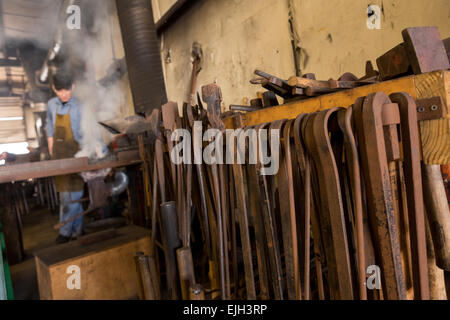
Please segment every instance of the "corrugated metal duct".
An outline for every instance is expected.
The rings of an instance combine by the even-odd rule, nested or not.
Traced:
[[[132,94],[136,113],[140,112],[148,115],[155,109],[166,103],[167,99],[158,41],[153,16],[150,0],[116,0],[118,15],[121,29]]]

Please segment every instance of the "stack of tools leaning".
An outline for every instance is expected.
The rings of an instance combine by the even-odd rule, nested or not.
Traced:
[[[429,276],[430,258],[445,274],[448,293],[450,288],[450,215],[440,168],[425,165],[421,158],[420,121],[445,117],[445,101],[418,100],[403,92],[387,94],[379,91],[357,98],[351,106],[328,108],[322,106],[320,111],[246,127],[241,112],[227,113],[227,119],[232,119],[233,127],[243,129],[233,140],[224,140],[223,155],[230,144],[234,144],[235,157],[240,134],[244,140],[248,129],[254,129],[260,139],[265,139],[268,154],[279,154],[279,168],[275,175],[262,175],[265,164],[244,162],[198,164],[188,152],[191,161],[177,163],[172,162],[170,156],[178,141],[172,141],[172,132],[181,128],[189,132],[194,147],[194,126],[199,123],[203,135],[208,128],[225,132],[221,90],[216,84],[202,86],[202,98],[192,99],[182,106],[182,118],[176,103],[170,102],[155,110],[148,119],[153,137],[151,146],[140,143],[146,202],[148,208],[147,221],[152,230],[152,253],[136,255],[141,299],[288,299],[315,300],[338,299],[429,299],[433,284]],[[278,104],[277,95],[287,100],[300,99],[371,84],[386,79],[379,62],[379,73],[369,66],[365,77],[359,79],[347,73],[337,80],[318,81],[311,75],[283,80],[260,71],[254,72],[261,77],[251,81],[269,89],[262,96],[251,101],[249,106],[231,106],[231,110],[249,112]],[[415,43],[414,39],[436,39],[435,28],[411,28],[404,31],[404,58],[409,67],[396,74],[392,67],[386,80],[412,72],[416,74],[450,68],[443,42],[433,42],[447,58],[444,63],[433,49],[434,59],[426,59],[423,48],[430,47],[430,43]],[[270,143],[270,132],[279,132],[280,145]],[[244,143],[247,156],[253,144]],[[211,142],[199,140],[203,147]],[[267,130],[267,135],[258,135],[262,130]],[[437,68],[431,65],[441,61]],[[433,240],[427,241],[427,232]]]

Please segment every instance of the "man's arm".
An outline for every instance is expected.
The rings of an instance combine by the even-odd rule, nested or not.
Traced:
[[[48,143],[48,148],[50,156],[53,156],[53,137],[48,137],[47,141]]]
[[[52,114],[51,105],[49,102],[47,106],[46,125],[46,130],[48,139],[47,140],[48,144],[48,148],[50,156],[53,156],[53,134],[54,128]]]
[[[78,143],[81,147],[83,137],[83,133],[81,128],[82,116],[82,107],[83,107],[79,101],[80,100],[74,100],[76,101],[75,108],[71,108],[71,115],[72,127],[74,138]]]

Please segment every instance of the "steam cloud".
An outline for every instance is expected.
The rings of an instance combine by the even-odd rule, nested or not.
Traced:
[[[81,149],[75,157],[103,158],[106,155],[102,149],[101,140],[107,142],[111,139],[112,135],[99,125],[98,122],[110,120],[118,116],[119,112],[119,107],[125,103],[125,90],[122,83],[118,81],[104,86],[97,81],[106,75],[108,69],[113,62],[112,55],[111,33],[110,22],[111,16],[114,12],[115,7],[111,6],[112,1],[103,0],[101,1],[85,1],[81,9],[81,14],[88,12],[92,16],[91,20],[94,24],[90,26],[90,32],[84,35],[82,40],[83,46],[74,46],[75,56],[85,62],[86,70],[83,80],[76,81],[74,95],[82,101],[82,122],[81,126],[83,137],[81,144]],[[111,57],[111,59],[105,59],[105,57]]]
[[[126,102],[127,86],[121,81],[109,82],[103,85],[97,81],[106,76],[109,68],[119,57],[114,57],[111,30],[112,18],[116,13],[115,1],[107,0],[61,0],[56,3],[52,0],[41,0],[43,6],[50,8],[54,12],[50,16],[55,16],[54,21],[49,24],[49,12],[41,19],[48,22],[41,25],[40,28],[44,28],[42,37],[26,38],[16,38],[15,42],[32,42],[35,47],[48,51],[53,44],[52,36],[58,39],[58,32],[62,32],[62,49],[60,54],[63,58],[59,67],[72,73],[85,70],[84,74],[75,78],[75,89],[73,95],[82,102],[82,122],[81,126],[83,139],[80,146],[81,150],[74,157],[101,158],[105,156],[101,146],[102,138],[106,145],[112,139],[112,135],[98,123],[116,118],[121,108]],[[69,16],[66,12],[67,7],[73,4],[78,5],[81,10],[81,30],[69,30],[66,26],[66,20]],[[113,41],[121,41],[120,37],[116,37]]]

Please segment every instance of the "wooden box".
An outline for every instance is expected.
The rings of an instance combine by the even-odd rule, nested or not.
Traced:
[[[138,288],[134,256],[139,250],[147,254],[150,250],[151,239],[149,230],[135,226],[128,226],[116,230],[116,234],[113,238],[90,244],[82,244],[78,241],[73,241],[48,248],[35,253],[35,258],[40,298],[44,300],[113,300],[138,299]],[[73,284],[73,278],[68,278],[75,275],[74,271],[68,270],[69,266],[79,266],[80,283],[80,289],[68,289],[68,280]]]

